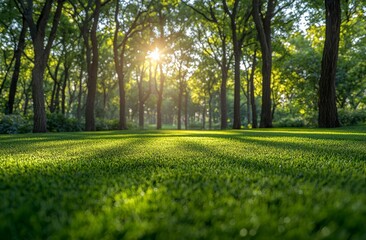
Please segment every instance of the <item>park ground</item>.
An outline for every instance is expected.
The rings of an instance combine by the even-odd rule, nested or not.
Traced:
[[[333,129],[278,129],[223,131],[125,131],[0,135],[0,236],[4,239],[309,239],[366,239],[366,126]]]

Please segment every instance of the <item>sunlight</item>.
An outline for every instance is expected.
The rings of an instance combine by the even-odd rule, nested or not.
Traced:
[[[150,52],[150,55],[151,59],[156,60],[154,61],[158,61],[160,58],[160,53],[158,48],[155,48],[154,51]]]

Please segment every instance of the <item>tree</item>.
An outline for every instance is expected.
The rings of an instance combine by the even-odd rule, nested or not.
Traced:
[[[19,77],[21,65],[21,60],[22,52],[24,51],[25,43],[25,37],[27,30],[27,24],[25,19],[23,16],[22,21],[22,25],[17,46],[14,52],[14,57],[15,61],[14,68],[11,80],[11,84],[10,87],[8,100],[5,111],[6,114],[12,114],[13,112],[15,97],[17,90],[17,85]]]
[[[234,106],[233,129],[241,129],[240,104],[240,91],[241,87],[240,74],[240,62],[242,53],[241,50],[244,39],[246,34],[244,29],[249,19],[251,11],[249,7],[243,16],[239,15],[241,8],[243,8],[243,4],[239,5],[241,1],[235,0],[230,11],[228,4],[226,0],[222,0],[223,7],[225,12],[229,16],[230,20],[230,25],[233,48],[234,60]],[[239,30],[238,23],[243,26],[243,29]],[[240,16],[240,18],[237,17]]]
[[[321,76],[319,82],[319,108],[318,123],[319,127],[323,127],[330,128],[339,127],[340,123],[338,118],[336,102],[336,94],[335,81],[337,65],[338,54],[340,34],[341,16],[340,0],[325,0],[326,18],[326,33],[321,66]]]
[[[252,108],[252,126],[253,128],[257,128],[257,112],[255,99],[255,95],[254,76],[257,63],[257,50],[256,48],[254,49],[252,65],[251,70],[249,81],[249,93],[247,93],[250,97],[249,96],[251,106]],[[249,123],[249,120],[248,121]]]
[[[149,56],[149,60],[148,73],[149,77],[148,78],[148,88],[144,87],[145,83],[144,79],[146,75],[147,68],[145,62],[146,57],[146,53],[142,51],[137,55],[136,68],[136,81],[138,89],[138,101],[139,123],[139,128],[142,129],[144,128],[144,121],[145,103],[148,99],[150,96],[152,88],[151,84],[152,80],[152,72],[151,57],[153,56]]]
[[[17,0],[18,8],[20,12],[26,20],[27,24],[29,28],[34,50],[34,67],[32,73],[32,93],[34,114],[33,121],[33,132],[47,132],[46,115],[43,83],[44,81],[44,75],[47,63],[53,42],[56,36],[56,32],[58,27],[62,11],[64,0],[58,0],[57,3],[52,22],[51,29],[48,35],[48,39],[46,39],[47,29],[48,23],[55,0],[48,0],[42,5],[41,12],[37,20],[33,19],[36,14],[34,11],[34,1],[30,0],[25,3],[24,0]]]
[[[233,56],[233,51],[231,54],[230,52],[228,31],[227,16],[220,8],[217,8],[217,3],[213,1],[208,2],[201,1],[197,1],[195,6],[189,5],[188,6],[201,16],[208,24],[202,28],[198,28],[198,40],[202,43],[206,42],[205,46],[202,47],[204,52],[213,58],[216,62],[220,69],[221,73],[220,100],[221,123],[220,126],[222,130],[227,128],[228,115],[227,102],[227,84],[229,76],[228,73]],[[202,22],[197,25],[202,26]],[[202,34],[203,36],[206,39],[202,39]]]
[[[88,0],[85,4],[85,1],[81,0],[77,0],[78,5],[75,1],[70,1],[73,7],[74,11],[73,17],[76,21],[80,30],[83,39],[85,50],[86,59],[87,81],[87,91],[85,111],[85,131],[96,131],[95,120],[95,103],[97,88],[97,84],[99,61],[99,46],[97,32],[99,24],[99,20],[101,12],[102,7],[109,3],[111,0],[106,0],[102,3],[101,0]]]
[[[88,75],[87,88],[88,90],[87,95],[85,117],[85,131],[96,131],[95,120],[95,99],[97,84],[97,79],[99,59],[99,54],[97,34],[97,29],[99,20],[101,4],[101,0],[95,0],[95,7],[93,11],[92,18],[92,25],[90,33],[88,27],[87,29],[89,19],[84,19],[86,20],[83,31],[84,41],[86,45],[89,45],[89,39],[90,37],[91,49],[89,46],[89,55],[87,58],[87,69]]]
[[[122,16],[124,19],[121,24],[120,17],[120,2],[121,1],[117,0],[116,3],[114,18],[116,25],[114,30],[113,45],[115,67],[118,78],[119,88],[119,129],[127,129],[126,116],[126,98],[125,81],[126,72],[125,68],[126,62],[126,50],[128,45],[128,41],[138,32],[142,30],[138,28],[145,22],[144,21],[140,22],[140,21],[146,11],[142,11],[141,8],[143,6],[136,6],[135,4],[131,4],[127,5],[123,12],[128,16]],[[127,20],[132,19],[132,22]],[[127,12],[128,9],[131,12]]]
[[[272,55],[271,32],[271,24],[272,18],[274,14],[275,2],[274,0],[268,0],[267,4],[267,8],[264,17],[262,17],[261,0],[253,0],[253,17],[258,34],[258,38],[260,43],[262,55],[262,104],[260,126],[264,128],[272,127],[271,101],[271,82],[272,60]]]

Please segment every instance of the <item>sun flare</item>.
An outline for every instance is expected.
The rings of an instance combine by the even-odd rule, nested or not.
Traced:
[[[151,58],[156,61],[160,59],[160,53],[158,48],[155,48],[154,51],[151,52],[150,55]]]

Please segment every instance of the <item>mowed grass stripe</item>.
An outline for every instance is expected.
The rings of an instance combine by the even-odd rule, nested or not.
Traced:
[[[366,193],[366,134],[365,127],[332,130],[304,129],[281,129],[238,131],[125,131],[86,133],[70,133],[0,136],[0,235],[8,239],[121,239],[157,238],[162,239],[310,239],[365,239]]]

